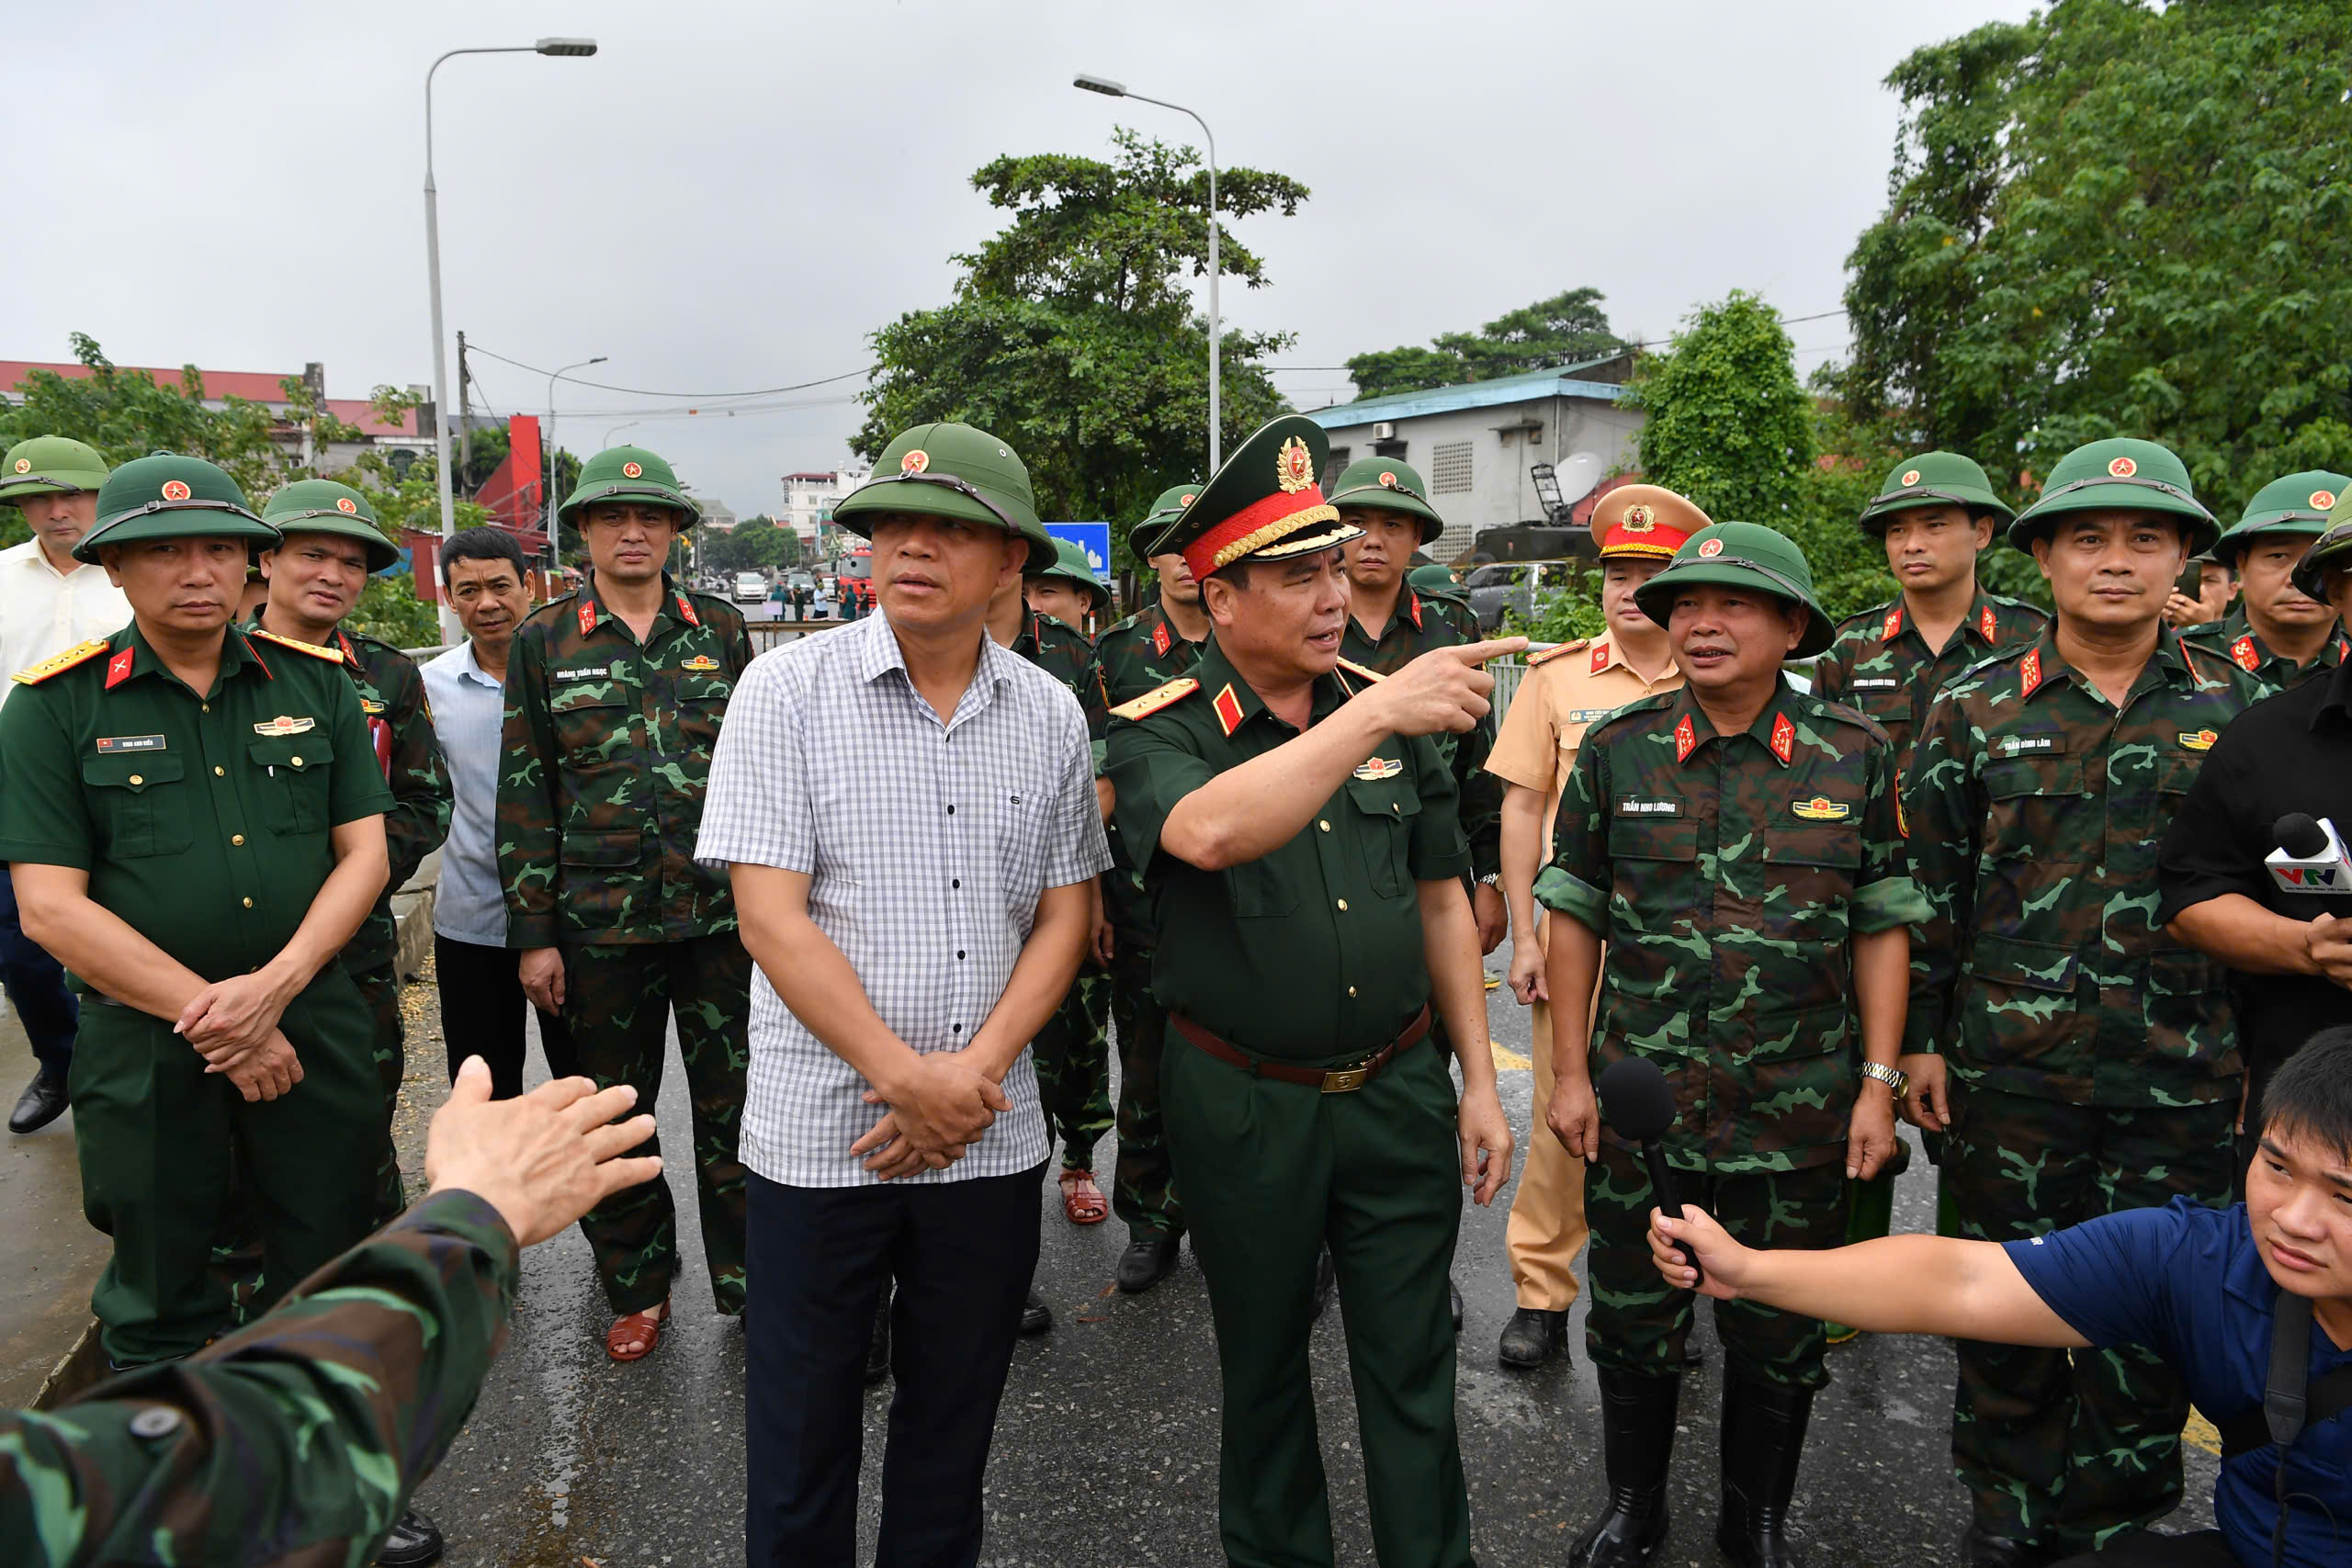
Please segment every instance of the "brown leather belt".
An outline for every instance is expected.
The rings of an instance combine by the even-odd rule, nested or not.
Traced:
[[[1317,1088],[1325,1094],[1350,1092],[1360,1089],[1379,1074],[1397,1055],[1421,1041],[1429,1033],[1432,1016],[1425,1004],[1394,1041],[1360,1063],[1341,1069],[1324,1069],[1287,1065],[1265,1060],[1214,1034],[1188,1017],[1171,1012],[1169,1021],[1182,1038],[1206,1055],[1262,1077]]]

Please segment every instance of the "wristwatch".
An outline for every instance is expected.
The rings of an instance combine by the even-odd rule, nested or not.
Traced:
[[[1907,1075],[1898,1068],[1866,1061],[1860,1067],[1863,1076],[1887,1085],[1895,1100],[1902,1100],[1907,1089]]]

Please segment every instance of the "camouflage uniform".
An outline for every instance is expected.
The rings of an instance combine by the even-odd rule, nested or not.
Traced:
[[[1058,1135],[1062,1144],[1064,1170],[1091,1170],[1093,1149],[1114,1122],[1109,1092],[1105,1005],[1109,976],[1087,959],[1063,1001],[1033,1042],[1033,1058],[1049,1142]],[[1083,694],[1094,650],[1084,636],[1061,623],[1032,614],[1026,629],[1012,643],[1012,650],[1060,681],[1076,694]],[[1100,727],[1089,724],[1099,741]]]
[[[1980,587],[1959,627],[1939,652],[1930,649],[1899,598],[1858,614],[1838,624],[1835,643],[1811,668],[1815,694],[1849,705],[1877,722],[1893,743],[1898,778],[1907,771],[1919,726],[1935,692],[1948,681],[1995,652],[2032,641],[2049,620],[2045,613],[2030,604],[1986,592]]]
[[[752,655],[741,615],[722,599],[679,591],[664,578],[664,602],[643,645],[590,585],[537,611],[516,633],[508,672],[498,817],[510,948],[561,948],[565,980],[564,1013],[582,1070],[603,1087],[628,1081],[651,1111],[660,1088],[666,1016],[674,1008],[682,1059],[689,1080],[702,1235],[718,1310],[738,1313],[744,1300],[745,1174],[736,1146],[746,1085],[751,962],[741,943],[726,872],[697,866],[693,856],[711,754],[729,693]],[[582,1220],[615,1314],[649,1310],[666,1299],[676,1262],[673,1207],[667,1181],[652,1181],[605,1201]],[[637,1153],[659,1152],[651,1138]]]
[[[0,1415],[0,1559],[22,1568],[140,1562],[364,1563],[460,1431],[505,1333],[519,1266],[515,1239],[494,1210],[470,1192],[442,1192],[322,1269],[258,1324],[189,1357],[119,1376],[56,1412]]]
[[[1928,912],[1905,870],[1892,749],[1876,725],[1852,710],[1783,686],[1747,732],[1721,737],[1688,690],[1634,702],[1587,728],[1557,813],[1554,858],[1534,885],[1539,902],[1589,927],[1609,944],[1589,1055],[1593,1075],[1629,1054],[1654,1060],[1673,1085],[1679,1121],[1665,1140],[1669,1161],[1705,1179],[1695,1199],[1751,1245],[1828,1247],[1842,1241],[1844,1162],[1860,1058],[1849,958],[1850,937],[1899,928]],[[1679,1373],[1693,1297],[1661,1284],[1645,1244],[1649,1187],[1638,1159],[1611,1134],[1586,1202],[1592,1233],[1588,1350],[1598,1367],[1654,1378]],[[1717,1305],[1716,1325],[1735,1367],[1766,1382],[1811,1389],[1824,1384],[1822,1323],[1741,1302]]]
[[[1115,931],[1111,1004],[1120,1048],[1121,1083],[1117,1110],[1118,1152],[1113,1206],[1134,1237],[1178,1235],[1185,1229],[1162,1132],[1159,1088],[1160,1063],[1168,1013],[1152,992],[1150,976],[1157,934],[1150,898],[1114,822],[1109,832],[1114,868],[1102,877],[1107,912]],[[1181,636],[1157,604],[1103,632],[1080,694],[1092,735],[1103,735],[1111,708],[1141,696],[1193,669],[1204,647]],[[1095,761],[1099,777],[1104,765],[1100,739]]]
[[[1499,870],[1499,823],[1503,782],[1484,770],[1493,742],[1494,726],[1491,716],[1468,734],[1435,736],[1459,791],[1461,826],[1470,849],[1473,877],[1484,880]],[[1408,585],[1401,588],[1396,607],[1376,640],[1367,637],[1359,622],[1350,617],[1342,640],[1341,656],[1386,676],[1422,654],[1439,648],[1463,645],[1477,639],[1464,633],[1438,608],[1443,602],[1424,598]]]
[[[2197,650],[2231,662],[2253,678],[2256,697],[2268,696],[2299,682],[2309,673],[2331,671],[2339,666],[2352,648],[2340,627],[2322,647],[2309,665],[2298,665],[2290,658],[2272,652],[2252,626],[2242,604],[2224,619],[2180,630],[2180,638]]]
[[[1965,1235],[1996,1242],[2037,1235],[2116,1210],[2162,1205],[2177,1194],[2226,1203],[2232,1189],[2231,1135],[2242,1074],[2223,965],[2157,929],[2156,853],[2166,828],[2212,739],[2255,695],[2251,677],[2165,633],[2120,712],[2061,660],[2052,628],[2030,645],[1982,662],[1945,687],[1928,709],[1905,792],[1913,871],[1934,912],[1917,934],[1904,1051],[1948,1057],[1954,1120],[1945,1176]],[[2063,1352],[1962,1342],[1952,1451],[1981,1531],[2018,1540],[2086,1540],[2160,1517],[2181,1495],[2177,1436],[2187,1407],[2179,1378],[2134,1350]]]

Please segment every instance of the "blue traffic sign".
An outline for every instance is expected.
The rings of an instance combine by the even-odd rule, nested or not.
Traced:
[[[1109,583],[1112,545],[1110,525],[1106,522],[1050,522],[1044,525],[1048,534],[1057,539],[1067,539],[1081,547],[1086,552],[1088,562],[1098,581]]]

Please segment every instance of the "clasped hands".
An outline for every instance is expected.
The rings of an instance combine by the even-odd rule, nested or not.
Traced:
[[[863,1095],[864,1103],[887,1105],[885,1114],[850,1149],[878,1179],[886,1180],[946,1167],[962,1157],[1011,1103],[1001,1084],[972,1064],[964,1051],[910,1055],[912,1059],[885,1085],[869,1087]]]
[[[224,1074],[247,1101],[274,1100],[300,1082],[304,1072],[293,1047],[277,1024],[299,987],[290,987],[286,976],[266,966],[260,970],[208,984],[182,1009],[174,1028],[208,1062],[206,1072]]]

